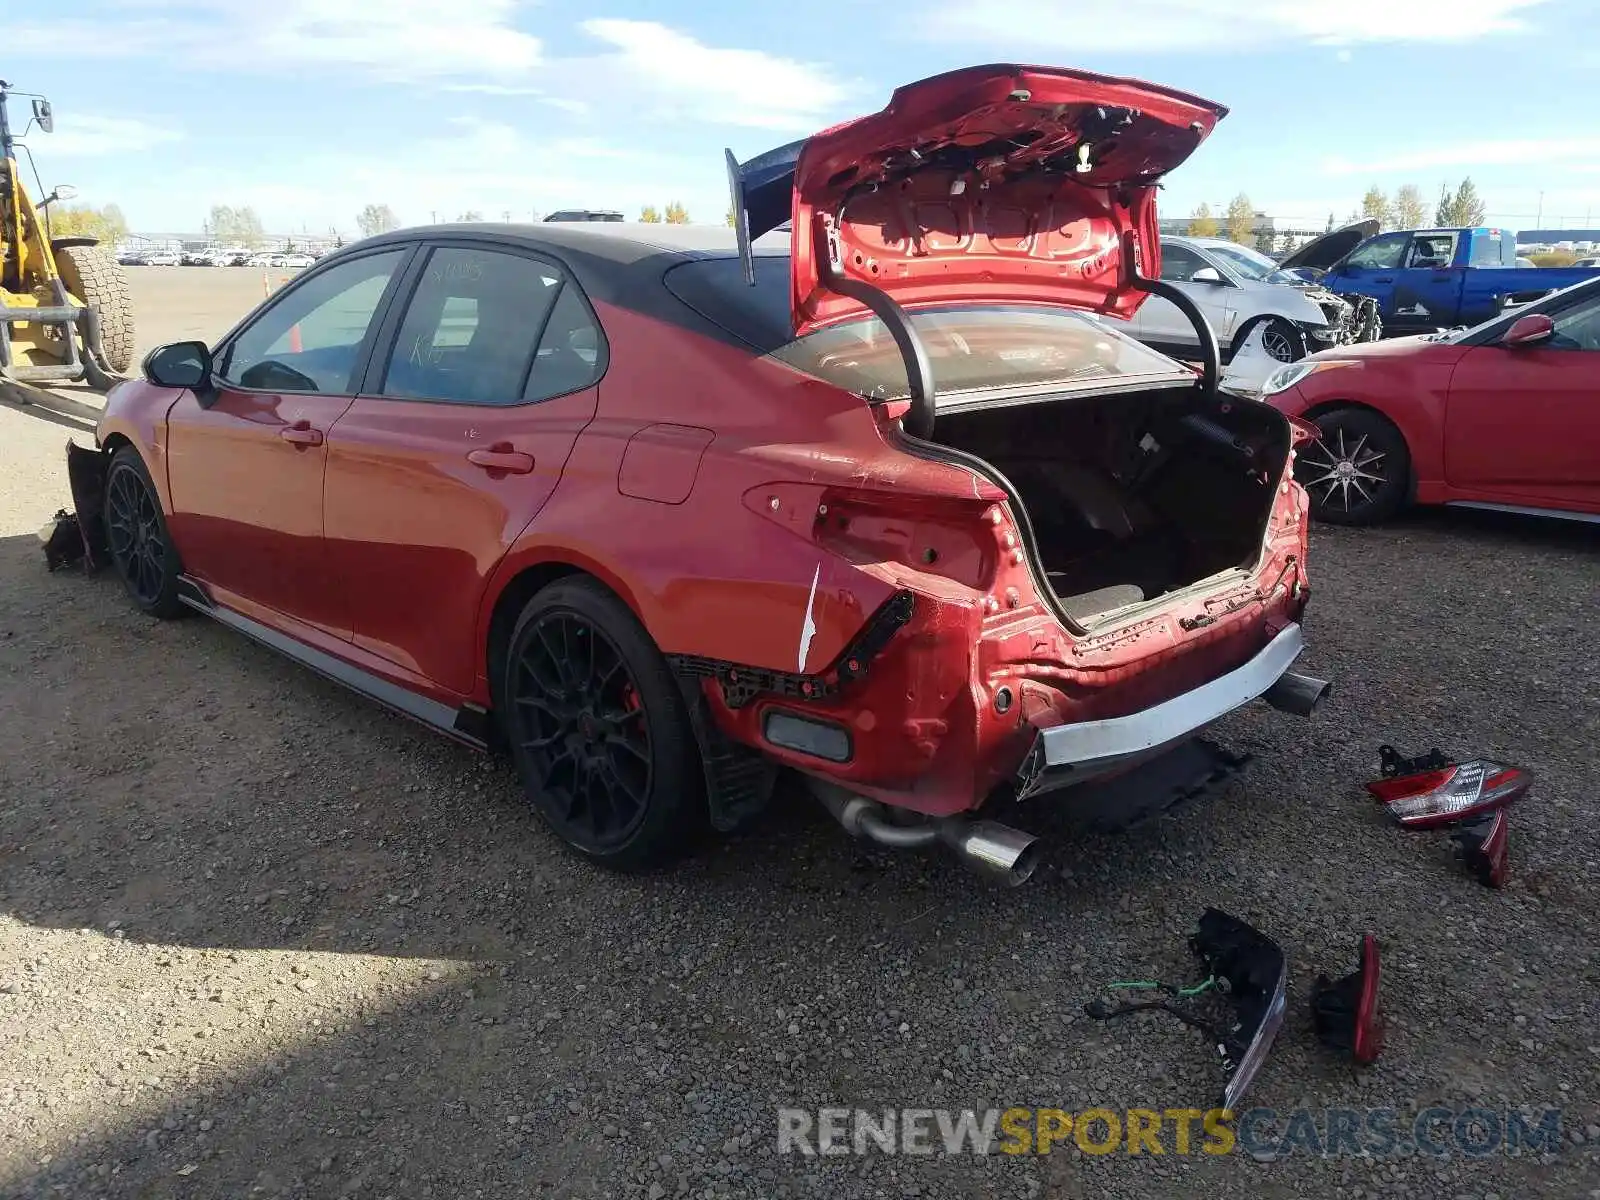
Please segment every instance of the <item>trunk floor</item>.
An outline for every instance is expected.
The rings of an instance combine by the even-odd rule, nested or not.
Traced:
[[[1143,589],[1133,584],[1116,584],[1087,592],[1071,595],[1058,595],[1059,602],[1069,615],[1078,620],[1082,621],[1112,610],[1141,602],[1146,598]]]
[[[1047,577],[1064,609],[1075,619],[1094,617],[1104,612],[1158,597],[1186,582],[1187,555],[1181,538],[1168,531],[1155,531],[1128,538],[1105,538],[1099,547],[1054,570],[1047,570]]]

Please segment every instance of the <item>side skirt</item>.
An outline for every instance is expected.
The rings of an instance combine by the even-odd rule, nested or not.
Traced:
[[[1465,508],[1593,523],[1600,523],[1600,513],[1587,513],[1568,510],[1502,503],[1452,500],[1444,502],[1447,507]]]
[[[188,576],[180,576],[178,594],[183,603],[333,681],[357,693],[476,750],[488,750],[491,723],[487,710],[468,704],[456,709],[415,693],[213,602],[201,583]]]

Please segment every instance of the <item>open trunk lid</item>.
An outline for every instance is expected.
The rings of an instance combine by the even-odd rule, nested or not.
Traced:
[[[1133,279],[1160,271],[1155,189],[1161,177],[1186,160],[1228,110],[1213,102],[1153,84],[1059,68],[1000,64],[965,68],[902,86],[882,111],[839,125],[741,164],[727,155],[735,216],[748,275],[750,241],[791,219],[791,312],[796,336],[868,312],[866,302],[843,293],[867,283],[905,307],[958,303],[1044,303],[1130,318],[1146,296]]]

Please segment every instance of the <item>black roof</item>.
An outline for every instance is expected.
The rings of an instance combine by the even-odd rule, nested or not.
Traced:
[[[319,261],[317,269],[354,254],[433,239],[522,247],[542,254],[568,268],[589,298],[726,341],[729,336],[764,353],[791,340],[787,261],[772,261],[763,270],[762,259],[787,260],[790,244],[788,234],[778,233],[754,241],[757,287],[746,285],[740,272],[735,231],[730,227],[605,222],[585,223],[521,223],[466,222],[403,228],[349,244]],[[707,263],[706,272],[684,272],[685,279],[667,287],[664,278],[675,266],[697,262]]]

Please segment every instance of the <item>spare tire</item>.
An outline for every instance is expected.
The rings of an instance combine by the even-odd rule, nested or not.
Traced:
[[[106,367],[118,374],[125,374],[132,365],[135,345],[135,324],[126,275],[110,253],[99,245],[71,245],[56,248],[54,252],[58,269],[67,291],[80,301],[98,311]]]

